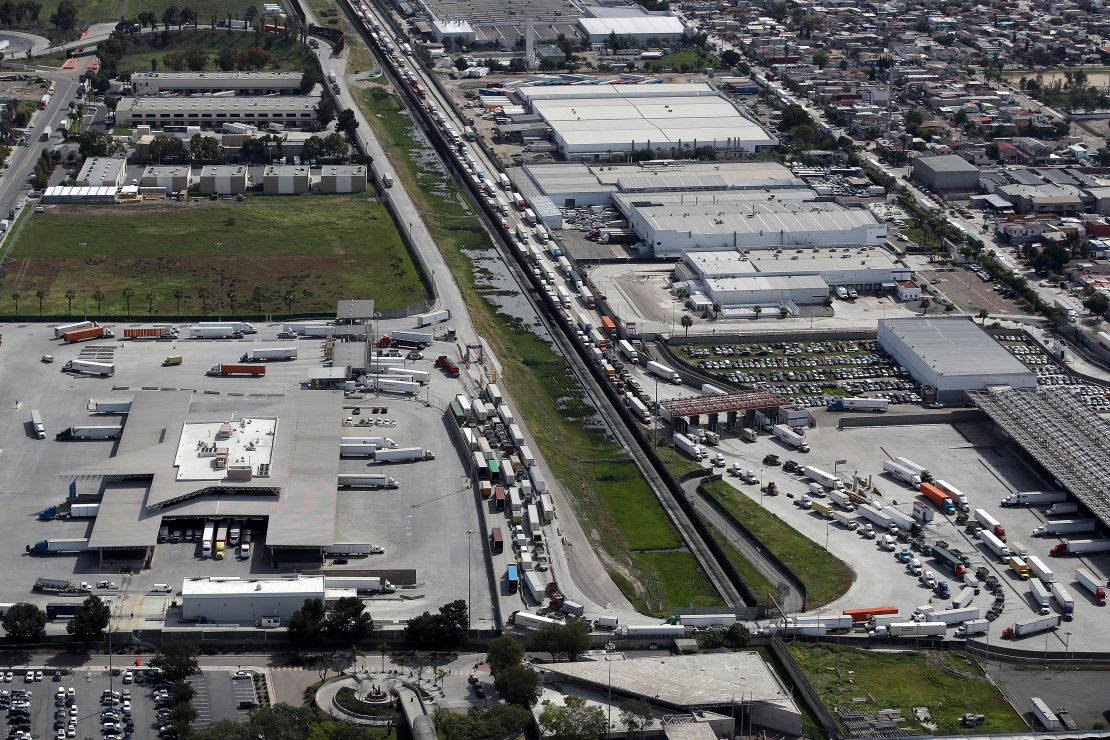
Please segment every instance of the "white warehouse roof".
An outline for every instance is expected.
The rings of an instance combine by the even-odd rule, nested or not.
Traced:
[[[589,35],[591,40],[595,40],[599,37],[607,38],[612,32],[620,36],[627,35],[635,37],[664,37],[682,35],[687,30],[680,19],[672,15],[643,15],[624,17],[586,18],[579,18],[579,25]]]
[[[181,593],[183,597],[220,597],[232,595],[257,594],[275,595],[284,594],[318,594],[322,597],[324,590],[324,576],[300,576],[289,578],[276,577],[256,579],[222,578],[210,577],[186,578],[183,582]]]

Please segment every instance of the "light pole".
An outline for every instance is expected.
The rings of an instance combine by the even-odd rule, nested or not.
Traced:
[[[88,321],[87,320],[87,312],[86,289],[83,279],[82,281],[82,305],[84,320]],[[82,241],[79,245],[83,253],[87,247],[87,242]]]
[[[468,550],[468,571],[467,569],[468,583],[467,614],[468,620],[468,640],[471,627],[471,575],[471,554],[472,550],[471,543],[471,535],[473,534],[473,530],[469,529],[466,531]]]
[[[830,521],[826,520],[826,528],[825,549],[828,553],[829,531],[829,527]]]
[[[1069,645],[1071,632],[1066,630],[1065,635],[1065,660],[1069,659]]]
[[[220,254],[223,244],[222,242],[215,242],[214,247],[216,252],[217,260],[218,289],[219,295],[219,320],[222,321],[223,296],[222,281],[222,272]]]

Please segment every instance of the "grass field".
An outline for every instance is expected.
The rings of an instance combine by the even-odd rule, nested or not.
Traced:
[[[1025,722],[984,674],[980,666],[965,654],[954,652],[877,652],[817,643],[791,643],[788,647],[831,712],[835,706],[847,706],[856,711],[871,712],[886,708],[899,708],[906,721],[901,727],[923,734],[973,733],[978,734],[1028,731]],[[986,725],[976,728],[964,728],[959,719],[968,712],[986,715]],[[912,707],[927,706],[937,729],[925,728],[916,718]]]
[[[139,42],[130,42],[128,51],[117,65],[120,73],[151,70],[151,59],[157,59],[159,72],[169,69],[164,63],[164,55],[169,52],[180,52],[196,49],[204,50],[208,55],[207,70],[218,70],[216,61],[220,53],[227,48],[241,51],[254,46],[264,49],[273,55],[269,69],[303,71],[312,64],[313,55],[309,49],[294,38],[287,39],[283,35],[266,33],[260,34],[221,30],[186,30],[172,30],[165,39],[165,34],[144,35]]]
[[[712,55],[688,49],[671,52],[657,60],[646,62],[645,67],[649,69],[671,69],[689,71],[703,71],[707,67],[717,67],[718,59]]]
[[[233,18],[242,19],[244,11],[253,5],[260,14],[263,6],[262,0],[157,0],[77,0],[75,4],[78,11],[76,29],[67,36],[75,39],[83,29],[94,23],[117,22],[121,18],[136,19],[139,12],[150,10],[156,14],[160,28],[162,14],[167,7],[174,6],[180,9],[187,5],[198,13],[198,23],[209,24],[213,15],[225,21],[230,13]],[[57,3],[44,3],[36,22],[19,26],[17,29],[47,34],[53,39],[60,40],[64,35],[50,24],[50,16],[57,7]]]
[[[720,481],[706,484],[705,490],[722,505],[788,567],[807,586],[808,608],[813,609],[839,598],[847,591],[853,580],[853,574],[849,566],[800,533],[785,522],[725,482]]]
[[[252,298],[257,287],[265,292],[261,313],[286,313],[286,294],[292,292],[294,313],[334,311],[336,298],[374,298],[379,309],[397,308],[423,301],[426,292],[388,212],[382,205],[366,195],[249,197],[244,203],[212,202],[51,208],[22,222],[0,270],[0,313],[15,313],[14,292],[21,294],[20,311],[25,315],[38,313],[37,291],[44,290],[43,315],[70,315],[66,291],[86,292],[90,313],[94,308],[93,293],[104,294],[99,313],[118,316],[125,313],[124,289],[132,288],[131,313],[137,316],[179,314],[174,290],[182,290],[181,314],[202,314],[201,290],[209,290],[209,312],[215,306],[220,285],[218,271],[222,271],[226,313],[260,313]],[[231,310],[228,290],[236,292],[236,310]],[[80,311],[80,296],[73,309]]]
[[[681,537],[625,452],[595,429],[592,410],[566,360],[519,320],[499,312],[492,301],[496,292],[483,275],[480,259],[495,249],[476,217],[464,203],[455,182],[438,167],[423,143],[413,139],[410,119],[401,111],[399,102],[382,87],[364,92],[360,101],[399,175],[426,215],[427,222],[466,299],[478,331],[490,342],[502,365],[502,376],[553,472],[576,501],[583,527],[624,593],[639,609],[661,615],[689,606],[717,606],[724,604],[691,554],[681,547]]]
[[[316,15],[321,24],[344,31],[347,39],[348,73],[364,72],[372,67],[372,58],[361,35],[350,22],[346,14],[339,11],[336,3],[332,0],[308,0],[308,5]]]

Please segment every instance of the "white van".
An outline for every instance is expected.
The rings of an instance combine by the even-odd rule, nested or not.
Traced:
[[[151,589],[151,592],[156,593],[173,593],[173,588],[169,584],[159,583],[154,583]]]
[[[826,495],[826,490],[821,484],[817,483],[810,483],[808,487],[809,488],[809,492],[813,497],[820,498],[824,498]]]

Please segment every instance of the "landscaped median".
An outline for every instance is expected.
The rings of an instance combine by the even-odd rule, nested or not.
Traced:
[[[755,538],[759,540],[762,547],[776,556],[807,588],[807,609],[814,609],[835,600],[847,592],[853,580],[853,572],[846,563],[828,552],[775,515],[724,481],[716,481],[704,485],[704,490]]]
[[[389,88],[374,85],[358,98],[400,181],[415,200],[464,297],[477,331],[490,343],[502,367],[501,381],[506,385],[555,476],[570,495],[583,528],[594,547],[616,583],[638,610],[662,616],[693,606],[719,607],[724,603],[695,559],[684,547],[680,535],[627,453],[605,432],[567,360],[520,319],[502,312],[498,304],[504,293],[503,284],[495,286],[484,264],[495,257],[493,244],[465,200],[455,181],[443,171],[426,141],[413,137],[411,120]]]

